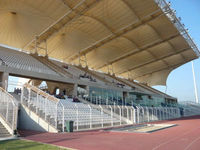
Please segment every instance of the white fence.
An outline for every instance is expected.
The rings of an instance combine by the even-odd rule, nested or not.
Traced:
[[[11,95],[2,88],[0,86],[0,117],[5,121],[12,131],[16,130],[17,126],[18,107],[18,105],[16,101],[12,95]]]
[[[64,107],[59,103],[59,99],[55,98],[55,97],[50,95],[35,87],[30,85],[31,84],[26,84],[22,87],[21,98],[21,103],[28,107],[28,108],[34,112],[39,116],[42,118],[51,125],[56,128],[57,128],[58,122],[57,118],[59,117],[57,116],[62,116],[64,113],[62,111]],[[64,132],[64,123],[62,123],[63,124],[62,128]]]
[[[180,109],[175,107],[137,107],[135,117],[135,123],[139,123],[155,121],[162,120],[166,120],[178,118],[180,117]]]
[[[64,122],[69,121],[74,121],[74,130],[80,131],[81,130],[92,129],[103,128],[107,127],[118,126],[122,124],[127,124],[127,122],[130,124],[130,121],[123,120],[123,116],[119,117],[120,116],[112,112],[116,110],[111,107],[113,106],[109,106],[110,110],[109,109],[99,105],[89,105],[81,103],[75,103],[71,102],[65,103],[54,97],[46,93],[35,87],[28,84],[25,84],[22,89],[21,99],[21,103],[25,105],[34,112],[41,117],[51,125],[60,130],[64,132],[66,123]],[[122,118],[121,120],[118,118]]]
[[[50,124],[61,131],[65,132],[66,121],[74,121],[74,130],[76,131],[92,129],[105,128],[109,127],[125,125],[137,123],[149,122],[153,121],[170,119],[179,118],[180,116],[180,112],[179,108],[171,107],[172,108],[166,107],[139,107],[135,108],[131,106],[107,105],[98,105],[79,103],[75,103],[71,101],[67,100],[60,100],[42,91],[35,87],[28,84],[25,84],[22,91],[21,103],[26,105],[30,109],[36,113]]]

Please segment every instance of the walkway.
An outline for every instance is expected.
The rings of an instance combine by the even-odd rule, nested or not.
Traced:
[[[178,126],[166,129],[151,133],[120,133],[104,131],[98,131],[66,133],[61,133],[57,134],[51,133],[43,133],[28,131],[21,131],[21,135],[26,139],[62,146],[83,150],[200,150],[200,116],[195,116],[193,117],[188,117],[177,120],[163,121],[158,123],[178,124]]]

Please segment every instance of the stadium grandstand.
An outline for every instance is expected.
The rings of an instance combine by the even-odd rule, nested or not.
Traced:
[[[200,104],[192,102],[185,102],[179,103],[177,98],[152,88],[152,86],[159,85],[166,85],[166,81],[168,76],[173,70],[186,63],[198,58],[200,56],[200,52],[185,28],[169,5],[165,0],[49,0],[45,1],[41,0],[0,0],[0,19],[3,20],[0,24],[0,98],[0,138],[12,136],[17,133],[17,130],[31,130],[43,132],[52,132],[54,133],[70,131],[82,131],[105,128],[118,127],[129,125],[173,119],[187,116],[200,115]],[[10,81],[10,77],[16,77],[20,80],[25,78],[28,82],[19,84]],[[68,129],[72,123],[72,129]]]

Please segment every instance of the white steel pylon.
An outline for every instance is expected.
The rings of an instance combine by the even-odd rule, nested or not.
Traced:
[[[194,66],[194,62],[192,60],[192,67],[193,77],[194,85],[195,95],[195,99],[196,103],[199,103],[198,95],[197,88],[196,80]]]

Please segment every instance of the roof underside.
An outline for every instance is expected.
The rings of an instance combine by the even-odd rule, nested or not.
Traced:
[[[25,50],[26,51],[35,52],[35,38],[37,35],[37,44],[41,47],[47,46],[47,50],[48,56],[65,62],[79,64],[81,56],[85,56],[84,59],[87,59],[87,65],[91,68],[105,72],[112,70],[115,74],[123,77],[127,77],[152,85],[165,85],[167,77],[172,70],[187,62],[197,58],[199,56],[199,52],[187,33],[182,27],[183,27],[163,0],[129,0],[44,0],[0,0],[0,20],[4,20],[0,24],[0,43]],[[38,54],[45,54],[44,50],[37,48]]]

